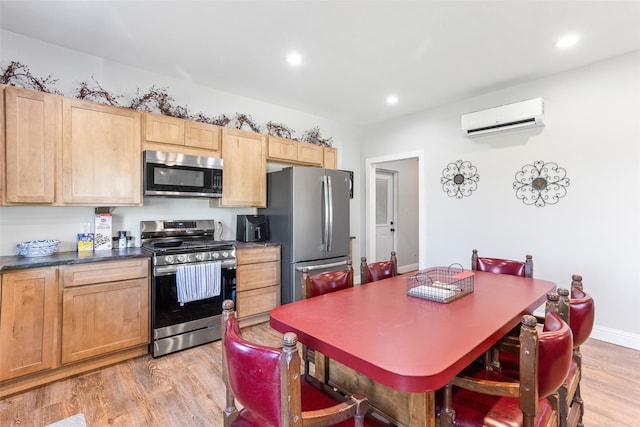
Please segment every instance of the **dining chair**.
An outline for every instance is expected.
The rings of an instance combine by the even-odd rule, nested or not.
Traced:
[[[580,383],[582,375],[582,355],[579,347],[588,339],[592,331],[595,317],[595,304],[593,298],[582,289],[582,275],[573,274],[572,279],[572,286],[570,290],[562,288],[558,289],[557,294],[553,293],[549,294],[545,310],[546,312],[555,311],[569,324],[573,337],[573,356],[568,374],[558,391],[559,407],[559,423],[561,427],[569,426],[573,427],[582,426],[582,420],[584,413],[584,404],[580,390]],[[499,369],[504,375],[517,376],[518,372],[518,359],[513,357],[513,353],[502,351],[499,357]],[[538,323],[543,323],[545,319],[538,319]]]
[[[440,426],[474,426],[501,425],[530,427],[535,426],[558,426],[557,396],[556,392],[566,378],[572,359],[573,340],[569,325],[556,312],[551,312],[546,315],[543,331],[538,331],[536,317],[525,314],[522,319],[519,338],[519,374],[517,379],[489,369],[473,367],[454,378],[443,390],[441,407],[439,413]]]
[[[490,272],[500,274],[506,274],[531,278],[533,277],[533,266],[532,255],[526,255],[526,258],[524,262],[520,261],[498,258],[482,257],[478,256],[477,248],[472,250],[471,269],[473,270]]]
[[[297,335],[291,332],[283,335],[283,348],[274,348],[260,345],[247,341],[242,337],[234,311],[234,302],[226,299],[223,303],[222,330],[222,347],[223,379],[226,390],[226,405],[223,412],[224,426],[293,426],[300,427],[304,425],[323,426],[334,425],[363,427],[372,425],[364,419],[369,409],[368,401],[363,395],[355,394],[342,399],[330,390],[317,388],[300,379],[300,359],[297,348]],[[236,401],[242,405],[242,409],[238,411]]]
[[[349,259],[346,269],[319,273],[311,276],[309,269],[305,267],[302,271],[302,294],[307,298],[314,297],[353,287],[353,268]],[[328,385],[329,377],[329,358],[323,355],[322,357],[316,357],[316,352],[303,344],[302,348],[305,373],[306,378],[310,377],[310,363],[314,363],[315,377]]]
[[[368,264],[366,257],[361,257],[360,274],[360,278],[361,284],[364,284],[379,280],[397,276],[398,275],[397,268],[397,259],[396,252],[392,251],[389,260],[376,262]]]

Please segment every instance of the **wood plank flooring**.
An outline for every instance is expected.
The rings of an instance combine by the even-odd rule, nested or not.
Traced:
[[[224,388],[221,377],[221,343],[216,342],[155,359],[145,356],[92,372],[56,382],[0,400],[0,426],[41,427],[78,413],[83,413],[89,427],[113,426],[134,427],[175,427],[223,426],[221,413],[225,400]],[[640,352],[590,339],[583,347],[584,373],[582,384],[582,394],[586,404],[584,423],[587,427],[636,426],[640,424]],[[266,323],[243,329],[243,334],[249,340],[275,346],[281,344],[281,334],[273,330]]]

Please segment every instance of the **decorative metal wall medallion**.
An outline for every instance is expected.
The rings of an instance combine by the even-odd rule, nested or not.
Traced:
[[[534,205],[538,207],[543,207],[548,204],[555,204],[568,193],[566,189],[570,184],[570,180],[566,176],[566,170],[560,167],[554,162],[536,161],[533,165],[529,164],[525,165],[515,175],[515,180],[513,183],[513,187],[516,192],[516,197],[521,200],[527,205]]]
[[[443,190],[448,196],[460,199],[467,196],[470,196],[473,191],[477,189],[477,183],[479,180],[479,176],[477,173],[477,168],[468,161],[457,160],[453,163],[449,163],[442,173],[442,177],[440,181],[442,185]]]

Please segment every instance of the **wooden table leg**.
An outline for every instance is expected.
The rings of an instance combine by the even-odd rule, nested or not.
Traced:
[[[416,426],[435,427],[436,423],[435,420],[436,416],[435,411],[435,392],[427,392],[423,393],[409,393],[409,426]]]

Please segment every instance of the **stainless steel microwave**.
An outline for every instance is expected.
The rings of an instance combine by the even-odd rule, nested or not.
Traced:
[[[222,196],[222,171],[223,161],[219,158],[146,150],[143,155],[144,185],[144,196],[171,197],[196,198],[218,198]]]

